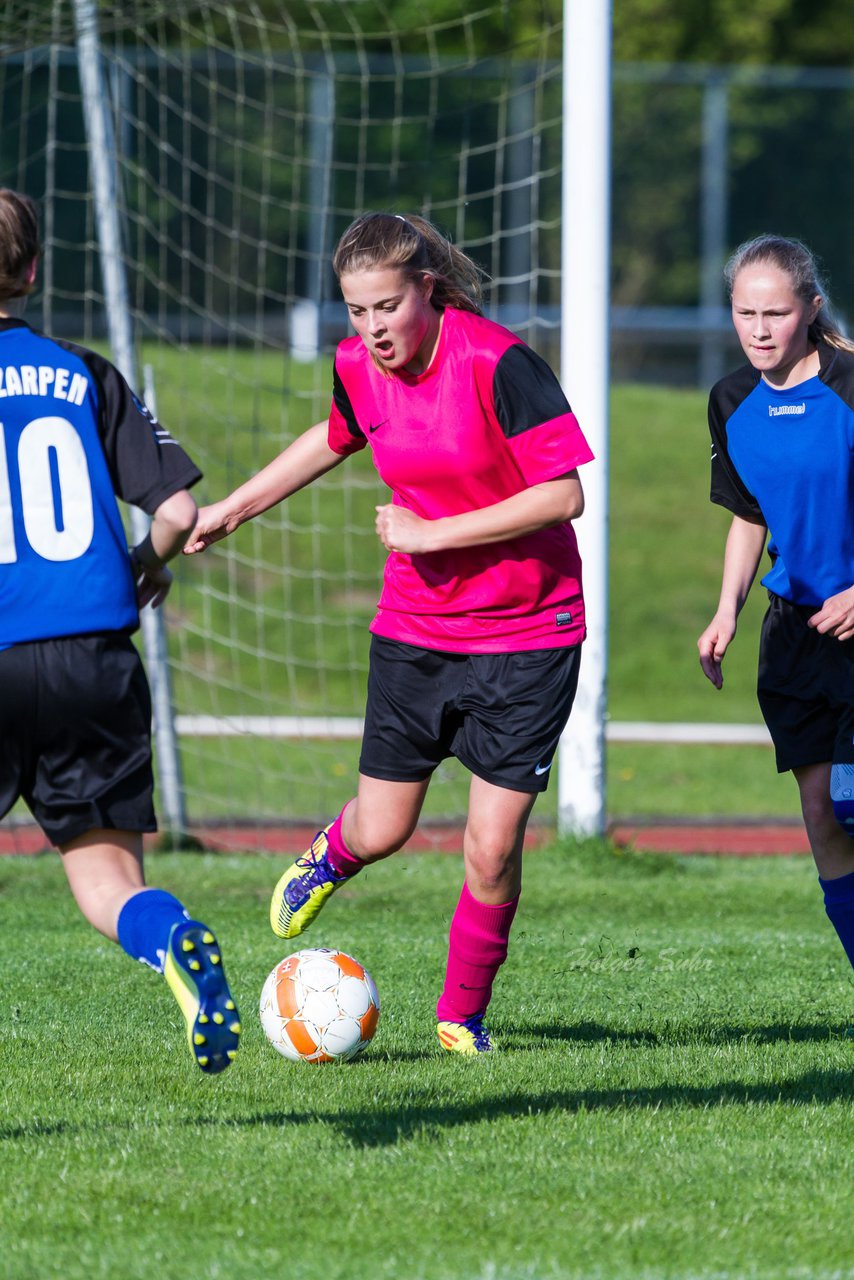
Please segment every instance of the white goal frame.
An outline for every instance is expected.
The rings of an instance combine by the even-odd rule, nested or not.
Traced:
[[[586,509],[577,527],[581,550],[588,635],[583,647],[579,687],[573,712],[560,745],[558,761],[558,828],[581,835],[602,835],[606,820],[605,728],[607,703],[609,319],[611,0],[565,0],[563,54],[564,117],[562,204],[561,376],[597,461],[582,472]]]

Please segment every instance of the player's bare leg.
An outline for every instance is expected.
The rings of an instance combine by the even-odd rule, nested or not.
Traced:
[[[145,887],[141,833],[94,829],[61,847],[62,862],[71,891],[80,910],[88,922],[110,940],[117,941],[117,921],[122,908],[129,899]]]
[[[849,834],[851,817],[850,802],[845,794],[848,773],[846,769],[841,779],[842,787],[838,788],[838,778],[832,780],[832,764],[818,764],[794,770],[799,787],[804,821],[818,872],[826,913],[836,932],[850,963],[854,967],[854,838]]]
[[[217,1074],[228,1066],[237,1051],[241,1029],[239,1018],[225,975],[220,949],[213,932],[200,922],[189,918],[181,903],[165,891],[144,886],[142,838],[140,833],[94,829],[61,847],[63,865],[75,900],[86,919],[105,936],[120,943],[127,952],[163,974],[184,1016],[190,1050],[198,1066],[207,1074]]]
[[[342,817],[342,830],[348,849],[364,863],[379,861],[402,848],[414,833],[429,785],[429,779],[415,782],[388,781],[360,775],[357,796],[345,807]]]
[[[493,785],[477,777],[471,779],[468,814],[463,847],[466,882],[471,892],[479,901],[492,905],[503,903],[518,895],[521,889],[523,844],[528,821],[537,796]]]
[[[822,763],[793,769],[799,787],[801,804],[805,826],[819,875],[824,880],[831,880],[854,872],[854,841],[840,825],[835,816],[830,796],[831,765]]]
[[[270,924],[277,936],[287,938],[299,936],[313,921],[334,891],[365,864],[381,860],[403,847],[415,829],[430,779],[416,782],[394,782],[360,775],[358,795],[346,805],[334,824],[317,834],[309,849],[283,872],[274,890],[270,906]]]
[[[473,777],[470,790],[469,812],[464,839],[465,884],[451,924],[447,972],[443,991],[437,1006],[439,1043],[448,1051],[470,1055],[491,1051],[492,1044],[483,1020],[491,995],[492,983],[507,954],[509,935],[521,889],[523,844],[527,824],[536,796],[512,791]]]

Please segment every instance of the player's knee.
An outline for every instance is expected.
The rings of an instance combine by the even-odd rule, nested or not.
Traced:
[[[400,850],[411,836],[412,832],[408,827],[383,823],[360,823],[348,840],[348,846],[353,855],[369,862],[382,859]]]
[[[854,838],[854,765],[833,765],[831,772],[830,794],[834,817],[836,821],[849,836]]]
[[[395,853],[404,847],[408,837],[395,834],[363,842],[362,851],[359,856],[366,862],[378,861]]]
[[[504,840],[475,839],[468,832],[464,844],[467,873],[478,885],[481,891],[491,894],[502,890],[517,874],[519,860],[514,849],[508,849]]]

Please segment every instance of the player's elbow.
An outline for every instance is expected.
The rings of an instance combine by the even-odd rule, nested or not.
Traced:
[[[585,503],[583,491],[579,483],[567,502],[567,513],[564,518],[567,520],[574,520],[578,518],[583,514]]]
[[[555,494],[557,511],[555,523],[574,520],[581,516],[584,510],[584,496],[582,486],[576,474],[562,478],[556,482]]]
[[[197,503],[187,490],[181,490],[173,494],[158,506],[153,516],[154,523],[175,541],[186,540],[195,525],[197,513]]]

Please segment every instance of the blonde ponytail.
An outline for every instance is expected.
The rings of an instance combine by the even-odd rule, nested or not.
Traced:
[[[432,303],[439,311],[447,306],[481,314],[483,273],[476,263],[454,245],[429,221],[418,216],[405,217],[386,213],[369,213],[355,220],[341,237],[333,256],[333,268],[338,279],[347,273],[388,268],[399,270],[412,280],[429,274],[433,281]]]
[[[814,343],[821,341],[834,348],[854,353],[854,344],[833,321],[828,314],[826,293],[819,275],[816,259],[808,247],[798,240],[767,234],[745,242],[738,247],[727,262],[724,273],[731,298],[736,277],[746,267],[767,263],[773,264],[788,276],[794,293],[803,302],[810,305],[817,296],[822,299],[822,305],[815,319],[808,328],[809,339]]]

